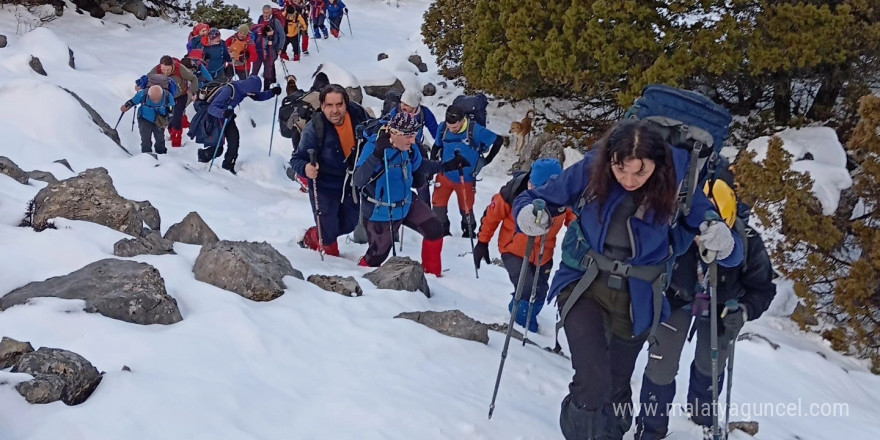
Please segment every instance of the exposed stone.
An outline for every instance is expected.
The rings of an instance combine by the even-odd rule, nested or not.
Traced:
[[[804,307],[799,301],[791,315],[791,319],[796,322],[801,323],[808,326],[815,326],[819,324],[819,322],[815,315],[813,314],[805,307]]]
[[[114,255],[121,257],[133,257],[139,255],[156,255],[175,254],[173,247],[173,242],[164,238],[156,231],[152,231],[143,237],[128,239],[122,239],[114,244]]]
[[[41,62],[38,57],[31,56],[29,63],[29,66],[37,73],[44,76],[47,76],[47,74],[43,67]]]
[[[558,139],[547,133],[543,133],[532,137],[530,141],[525,145],[519,159],[511,166],[511,172],[520,171],[529,171],[533,162],[540,158],[553,158],[558,160],[563,164],[565,159],[564,145]]]
[[[735,421],[728,424],[729,431],[739,430],[744,432],[753,437],[758,433],[759,429],[759,422],[755,421]]]
[[[387,54],[383,53],[379,53],[377,59],[377,61],[381,61],[388,58],[390,57]]]
[[[74,53],[72,49],[68,48],[69,54],[69,67],[72,67],[70,68],[75,69],[75,58]]]
[[[430,299],[430,290],[421,264],[407,257],[392,257],[385,262],[381,267],[372,272],[365,274],[363,277],[369,280],[379,288],[384,289],[414,291],[420,290]]]
[[[345,89],[351,101],[355,102],[362,105],[363,97],[363,92],[360,86],[356,87],[346,87]]]
[[[15,387],[18,392],[31,404],[46,404],[61,400],[63,396],[66,383],[60,376],[54,375],[46,375],[38,374],[31,380],[19,383]]]
[[[7,37],[4,35],[0,34],[0,48],[5,48],[7,45]]]
[[[80,105],[84,108],[93,122],[98,126],[102,133],[117,144],[117,146],[130,155],[132,154],[121,144],[117,131],[107,124],[99,114],[87,103],[75,93],[63,87],[59,87],[68,93],[78,101]]]
[[[28,174],[24,171],[16,164],[10,159],[4,156],[0,156],[0,174],[4,174],[19,182],[23,184],[28,184]]]
[[[57,163],[60,164],[65,167],[72,172],[74,172],[74,171],[69,163],[66,159],[61,159],[53,161],[53,163]]]
[[[381,85],[363,86],[363,90],[367,95],[375,97],[379,99],[383,100],[389,91],[395,91],[400,93],[404,93],[405,89],[403,85],[399,79],[395,79],[394,83],[389,85]]]
[[[485,324],[479,322],[469,317],[459,310],[452,310],[440,312],[431,311],[415,312],[407,312],[401,313],[394,318],[408,319],[417,322],[445,335],[458,338],[487,344],[489,340],[488,333],[489,327]]]
[[[426,73],[428,70],[426,63],[422,62],[417,65],[418,71],[422,73]]]
[[[175,299],[167,294],[164,282],[158,270],[149,264],[133,261],[114,259],[105,259],[90,264],[67,275],[50,278],[44,281],[33,282],[12,291],[0,298],[0,310],[5,310],[16,305],[25,304],[29,299],[37,297],[54,297],[64,299],[76,299],[85,301],[84,312],[97,313],[114,319],[137,324],[171,324],[181,321],[182,318]]]
[[[237,293],[246,298],[256,301],[269,301],[280,297],[286,288],[283,280],[283,276],[292,276],[299,279],[304,279],[302,273],[292,267],[288,259],[267,243],[243,242],[223,241],[203,246],[193,268],[193,272],[197,280]]]
[[[8,368],[14,365],[23,354],[35,351],[29,342],[21,342],[5,336],[0,341],[0,370]]]
[[[423,63],[422,58],[417,54],[413,54],[408,57],[408,61],[412,64],[417,67],[421,64]]]
[[[433,83],[429,83],[424,86],[423,87],[422,92],[423,96],[432,96],[436,95],[437,91],[436,87]]]
[[[344,296],[352,297],[363,296],[363,291],[353,276],[348,277],[320,275],[310,275],[306,280],[325,290],[338,293]]]
[[[137,213],[143,220],[146,225],[151,229],[156,231],[160,230],[161,224],[161,220],[159,212],[149,201],[133,201]]]
[[[437,84],[444,89],[448,88],[448,84],[444,81],[442,81]]]
[[[76,405],[85,401],[97,387],[101,381],[102,377],[98,371],[88,360],[77,354],[66,350],[42,347],[36,351],[25,354],[19,358],[11,371],[35,375],[35,380],[20,383],[15,387],[30,403],[45,403],[59,399],[68,405]],[[58,392],[59,384],[61,388],[60,397]]]
[[[210,245],[218,242],[219,238],[209,226],[204,221],[197,212],[190,212],[182,221],[171,226],[166,232],[164,238],[172,241],[197,245]]]
[[[52,173],[36,170],[27,172],[27,178],[40,181],[47,183],[54,183],[58,181]]]
[[[149,12],[143,1],[139,0],[122,0],[120,3],[123,10],[131,13],[140,20],[145,20],[147,17]]]

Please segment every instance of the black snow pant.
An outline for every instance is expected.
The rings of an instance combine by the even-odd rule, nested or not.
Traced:
[[[224,150],[223,144],[225,139],[228,148],[225,155],[223,165],[227,168],[233,167],[237,159],[239,147],[240,136],[234,117],[226,125],[223,135],[223,140],[220,141],[215,154],[215,148],[211,146],[198,150],[198,160],[201,162],[207,162],[211,161],[213,157],[220,157]],[[220,118],[220,126],[222,130],[223,122]]]
[[[343,190],[322,188],[319,183],[317,197],[320,208],[321,237],[325,248],[337,242],[338,237],[351,233],[358,224],[359,216],[359,209],[350,192],[350,186],[346,186],[343,198]],[[314,191],[314,181],[309,179],[309,197],[313,212],[316,213]],[[318,215],[314,214],[317,222]]]
[[[183,117],[185,113],[188,97],[187,93],[183,93],[180,97],[175,98],[174,102],[174,106],[171,117],[169,123],[169,130],[174,129],[178,130],[182,130],[182,123]]]
[[[138,116],[138,126],[141,139],[141,152],[145,153],[149,153],[153,152],[153,145],[155,145],[155,152],[158,154],[164,154],[168,151],[165,146],[164,129],[159,127],[156,124]],[[153,144],[153,139],[155,139],[155,144]]]
[[[551,259],[539,269],[538,281],[534,306],[540,310],[546,298],[549,287],[548,283],[553,263]],[[505,268],[514,287],[513,296],[515,292],[522,268],[523,258],[510,253],[502,253],[501,258]],[[536,265],[529,263],[527,266],[525,278],[520,300],[529,301],[531,294],[531,289],[534,281]]]
[[[440,221],[436,218],[428,205],[417,198],[410,206],[409,212],[403,219],[391,222],[368,221],[365,226],[367,232],[369,245],[364,258],[367,264],[372,267],[380,266],[387,258],[394,243],[394,238],[402,224],[403,225],[417,232],[429,241],[437,240],[443,238],[443,229]]]

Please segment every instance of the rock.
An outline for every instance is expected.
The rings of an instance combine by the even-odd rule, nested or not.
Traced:
[[[444,89],[446,89],[448,86],[446,82],[444,81],[442,81],[437,84]]]
[[[139,255],[156,255],[175,254],[173,247],[173,242],[164,238],[156,231],[153,231],[141,238],[123,239],[114,244],[114,255],[121,257],[133,257]]]
[[[420,290],[430,299],[430,290],[421,264],[406,257],[393,257],[388,260],[379,268],[372,272],[365,274],[363,277],[369,280],[379,288],[384,289],[414,291]]]
[[[408,61],[417,67],[421,64],[423,63],[421,57],[417,54],[413,54],[408,57]]]
[[[540,158],[554,158],[560,161],[560,163],[564,163],[565,157],[564,146],[561,142],[551,135],[546,133],[542,133],[532,137],[530,141],[525,145],[519,159],[511,166],[511,172],[519,171],[521,170],[526,171],[530,170],[533,162]]]
[[[389,91],[396,91],[402,93],[406,90],[403,85],[399,79],[395,79],[394,83],[390,85],[381,85],[363,86],[363,90],[367,95],[375,97],[383,101]]]
[[[0,48],[3,48],[7,46],[7,37],[4,35],[0,34]]]
[[[75,59],[74,52],[68,46],[69,58],[69,67],[72,67],[70,68],[75,69]]]
[[[144,223],[158,225],[158,214],[149,203],[131,201],[120,196],[117,192],[105,168],[93,168],[85,171],[77,176],[50,184],[38,192],[35,198],[34,224],[44,224],[50,219],[56,217],[94,222],[136,237],[141,235]]]
[[[148,201],[133,201],[137,213],[143,220],[146,225],[151,229],[156,231],[160,230],[161,222],[159,211]]]
[[[774,350],[778,350],[780,347],[780,345],[772,341],[766,337],[762,335],[754,333],[748,332],[739,334],[736,341],[747,341],[762,340],[769,344]]]
[[[437,91],[436,87],[433,83],[428,83],[423,87],[422,92],[423,96],[432,96],[436,95]]]
[[[124,151],[131,156],[131,154],[121,143],[117,131],[107,124],[103,119],[92,107],[73,92],[63,87],[59,87],[63,90],[68,93],[78,101],[79,103],[87,112],[92,121],[97,125],[103,134],[113,141]]]
[[[140,20],[145,20],[147,17],[149,12],[143,1],[139,0],[122,0],[120,3],[123,10],[131,13]]]
[[[40,181],[47,183],[54,183],[58,181],[52,173],[36,170],[27,172],[27,178]]]
[[[72,172],[74,172],[71,166],[67,160],[65,159],[61,159],[53,161],[53,163],[57,163],[60,164],[65,167]]]
[[[32,56],[31,57],[29,62],[29,66],[37,73],[44,76],[47,76],[47,74],[43,67],[39,58]]]
[[[447,336],[488,344],[489,339],[488,334],[489,327],[485,324],[472,319],[459,310],[451,310],[440,312],[429,311],[419,312],[404,312],[394,317],[412,320],[419,323]]]
[[[735,421],[728,424],[729,431],[739,430],[744,432],[753,437],[758,433],[759,429],[759,422],[755,421]]]
[[[417,65],[418,71],[422,73],[426,73],[428,70],[426,63],[422,62]]]
[[[348,277],[320,275],[310,275],[306,280],[325,290],[338,293],[344,296],[352,297],[363,296],[363,291],[353,276]]]
[[[0,370],[8,368],[14,365],[23,354],[35,351],[29,342],[21,342],[5,336],[0,341]]]
[[[122,15],[126,12],[122,9],[122,7],[117,5],[115,6],[110,6],[110,8],[106,11],[112,14],[121,15]]]
[[[173,225],[167,230],[164,238],[172,241],[197,245],[210,245],[218,242],[219,238],[209,226],[204,221],[197,212],[190,212],[181,222]]]
[[[21,383],[15,388],[31,403],[49,403],[43,400],[55,396],[60,382],[61,390],[59,399],[68,405],[76,405],[84,402],[88,398],[101,382],[102,376],[92,364],[80,355],[66,350],[42,347],[36,351],[22,355],[10,371],[34,375],[39,384],[34,384],[30,381]],[[37,393],[34,396],[22,390]],[[38,397],[40,401],[32,401],[34,397]]]
[[[795,308],[790,317],[793,321],[809,326],[814,326],[819,325],[819,322],[815,315],[811,312],[799,302],[798,303]]]
[[[15,388],[30,404],[46,404],[61,400],[64,394],[66,383],[60,376],[54,375],[36,375],[34,379],[17,384]]]
[[[377,61],[381,61],[388,58],[390,57],[387,54],[383,53],[379,53],[377,59]]]
[[[114,259],[105,259],[90,264],[67,275],[50,278],[44,281],[30,283],[12,291],[0,298],[0,311],[22,304],[35,297],[50,297],[85,300],[85,312],[100,314],[114,319],[137,324],[171,324],[181,321],[182,317],[175,299],[167,294],[164,282],[158,270],[149,264],[133,261]]]
[[[223,241],[203,246],[193,268],[193,272],[197,280],[237,293],[246,298],[256,301],[270,301],[282,295],[286,287],[282,280],[284,276],[292,276],[299,279],[304,279],[302,273],[292,267],[288,259],[267,243],[243,242]]]
[[[27,185],[29,180],[28,174],[19,167],[10,159],[4,156],[0,156],[0,174],[4,174],[21,183]]]
[[[346,87],[345,89],[351,101],[355,102],[362,105],[363,97],[363,92],[359,86],[357,87]]]

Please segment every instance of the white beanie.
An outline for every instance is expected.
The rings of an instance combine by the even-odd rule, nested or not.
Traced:
[[[412,90],[406,90],[401,97],[401,103],[402,103],[414,108],[419,108],[421,101],[422,96],[418,91]]]

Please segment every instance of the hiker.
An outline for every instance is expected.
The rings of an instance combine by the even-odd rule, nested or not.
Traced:
[[[199,83],[197,77],[179,61],[167,55],[160,57],[160,63],[147,74],[162,74],[173,80],[177,85],[177,93],[173,98],[174,101],[173,110],[168,126],[172,147],[182,147],[182,131],[183,119],[188,102],[196,101]]]
[[[292,46],[293,52],[293,61],[300,61],[300,37],[308,38],[308,25],[305,17],[300,10],[293,3],[286,5],[284,11],[287,21],[286,40],[281,49],[281,58],[284,60],[289,60],[288,56],[286,52],[288,44]],[[307,47],[307,43],[303,43],[303,47]]]
[[[491,265],[489,244],[497,228],[501,228],[498,239],[498,247],[502,261],[515,290],[525,256],[527,236],[516,229],[516,221],[513,214],[513,201],[521,192],[542,186],[552,177],[562,173],[562,166],[557,159],[544,158],[534,162],[529,172],[518,172],[492,198],[482,217],[478,237],[478,242],[473,251],[474,264],[479,268],[481,260]],[[553,213],[550,229],[546,237],[536,239],[533,251],[529,258],[525,280],[525,288],[517,310],[516,323],[523,327],[529,324],[528,332],[538,333],[537,316],[541,310],[549,288],[548,282],[553,263],[553,250],[555,249],[556,237],[564,224],[566,226],[576,219],[571,209],[565,208]],[[529,317],[529,299],[530,291],[537,269],[538,281],[535,300],[531,308],[531,317]],[[537,260],[543,246],[543,255],[539,265]],[[513,307],[515,298],[511,297],[509,312]]]
[[[276,84],[269,90],[263,92],[260,78],[256,76],[251,76],[244,80],[234,81],[224,86],[211,98],[210,105],[207,110],[207,117],[215,117],[215,123],[211,125],[212,130],[223,131],[223,139],[218,139],[216,146],[207,146],[198,151],[198,162],[208,162],[223,153],[223,140],[228,141],[227,150],[221,167],[236,175],[235,166],[238,154],[240,136],[236,123],[234,110],[247,96],[256,101],[265,101],[281,94],[281,87]],[[225,122],[225,129],[221,128]]]
[[[320,112],[315,113],[305,127],[299,145],[290,162],[296,173],[309,179],[310,199],[315,216],[321,227],[321,238],[316,227],[309,228],[301,242],[302,246],[315,250],[321,250],[328,255],[339,256],[337,238],[353,231],[358,223],[359,211],[357,204],[357,195],[350,180],[350,175],[354,170],[358,154],[354,127],[369,119],[366,112],[358,103],[351,102],[345,88],[335,83],[323,88],[319,94]],[[315,165],[310,164],[309,149],[317,152],[317,161]],[[316,197],[320,207],[316,210]]]
[[[335,38],[339,38],[340,30],[340,26],[342,21],[343,15],[348,14],[348,10],[345,4],[340,0],[330,0],[326,7],[326,13],[330,23],[330,32]]]
[[[251,71],[251,75],[257,75],[262,67],[264,82],[264,90],[268,89],[270,85],[276,81],[275,62],[279,53],[282,49],[286,39],[284,27],[278,18],[274,17],[271,6],[265,5],[263,8],[263,13],[258,20],[258,23],[252,27],[252,32],[256,46],[257,60]]]
[[[239,80],[245,79],[251,70],[253,62],[257,57],[256,46],[250,35],[250,27],[246,24],[242,24],[238,29],[237,33],[227,39],[225,43],[230,55],[235,73]]]
[[[232,78],[231,74],[227,75],[226,67],[232,63],[232,59],[226,46],[223,42],[219,30],[215,28],[210,30],[206,36],[202,40],[203,45],[202,49],[203,53],[203,57],[206,63],[206,68],[211,77],[215,79],[222,77]]]
[[[432,112],[425,106],[421,105],[422,94],[416,90],[408,89],[400,96],[400,102],[390,110],[387,117],[390,119],[399,112],[406,112],[415,115],[420,124],[416,138],[416,142],[420,149],[423,158],[429,157],[429,151],[424,138],[424,128],[428,129],[429,133],[433,136],[437,131],[438,126],[436,118]],[[420,176],[421,181],[416,183],[417,192],[420,199],[430,204],[430,183],[434,176],[426,173]]]
[[[138,126],[141,139],[141,153],[151,153],[155,148],[155,153],[164,155],[167,151],[165,146],[164,131],[168,124],[173,110],[174,100],[171,94],[158,85],[153,85],[145,89],[140,90],[120,108],[123,113],[127,112],[130,108],[140,104],[137,113]],[[151,138],[155,139],[154,145]]]
[[[717,253],[719,266],[733,267],[742,262],[742,243],[721,220],[701,190],[694,193],[689,214],[679,219],[672,219],[678,212],[677,188],[685,176],[676,170],[686,169],[690,155],[686,149],[671,147],[650,121],[627,119],[611,127],[583,159],[540,187],[523,192],[513,201],[518,230],[530,236],[542,236],[550,231],[550,214],[564,207],[571,207],[578,218],[569,225],[562,249],[562,262],[551,282],[548,301],[558,296],[558,303],[575,373],[561,407],[560,426],[566,440],[620,439],[631,423],[632,411],[630,380],[636,359],[644,344],[670,312],[663,295],[665,278],[673,259],[671,241],[700,230],[700,240],[706,249]],[[532,203],[536,198],[546,201],[546,210],[538,211]],[[671,220],[676,220],[676,227],[670,231]]]
[[[198,81],[199,90],[209,82],[213,80],[213,76],[208,71],[203,58],[203,53],[202,49],[194,49],[183,59],[181,60],[181,64],[188,69],[195,75]]]
[[[312,23],[314,39],[321,39],[321,33],[323,33],[323,38],[325,39],[329,38],[327,28],[324,23],[325,21],[325,0],[311,0],[311,4],[309,13]]]
[[[422,127],[413,114],[402,112],[393,117],[379,132],[368,140],[361,153],[353,179],[355,186],[362,189],[364,204],[368,203],[373,207],[365,226],[368,237],[369,246],[359,265],[369,267],[378,267],[385,261],[394,243],[394,237],[402,224],[423,235],[422,250],[422,262],[425,272],[440,277],[442,272],[441,253],[443,241],[443,227],[424,200],[414,199],[411,188],[415,174],[423,172],[430,168],[434,172],[457,169],[469,165],[464,157],[458,156],[443,164],[423,159],[421,152],[415,144],[416,133]]]
[[[441,123],[437,130],[432,151],[432,159],[442,158],[443,161],[448,161],[457,154],[463,155],[471,165],[461,170],[438,174],[432,201],[434,211],[443,224],[445,235],[451,235],[447,206],[449,199],[453,192],[456,194],[462,218],[461,222],[462,236],[468,238],[470,230],[475,234],[477,225],[473,212],[476,178],[479,162],[485,160],[484,165],[490,164],[503,145],[503,139],[474,120],[466,117],[464,109],[454,104],[447,108],[445,122]],[[488,155],[483,160],[480,156],[488,151]],[[464,183],[460,182],[463,175]]]
[[[199,23],[194,26],[193,31],[189,35],[186,47],[188,53],[195,49],[201,49],[203,46],[202,39],[207,36],[207,35],[210,30],[210,26],[205,23]]]
[[[671,317],[656,331],[657,344],[652,345],[642,381],[640,402],[657,403],[657,412],[645,413],[643,408],[636,420],[636,440],[659,440],[668,434],[668,411],[676,392],[675,382],[684,343],[694,332],[690,330],[694,317],[696,334],[695,355],[690,366],[687,399],[688,407],[692,410],[691,420],[705,429],[712,427],[712,367],[710,337],[709,298],[698,279],[698,270],[708,274],[708,268],[700,261],[698,244],[694,243],[677,261],[666,296],[672,307]],[[726,308],[717,310],[719,327],[718,348],[719,394],[724,384],[723,375],[730,345],[737,337],[745,322],[757,319],[767,310],[776,293],[772,266],[761,236],[746,223],[749,216],[749,206],[737,203],[732,175],[728,170],[722,169],[721,178],[715,181],[710,193],[708,182],[705,190],[727,224],[744,240],[745,255],[742,263],[736,267],[718,267],[718,306]],[[725,305],[731,299],[737,308],[733,310],[727,309]]]

